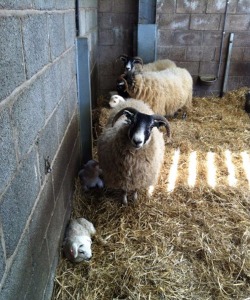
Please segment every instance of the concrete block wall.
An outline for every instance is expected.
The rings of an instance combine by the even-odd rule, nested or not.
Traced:
[[[138,24],[138,1],[130,0],[121,0],[117,1],[107,0],[98,0],[98,30],[99,40],[98,38],[99,45],[98,49],[99,53],[99,60],[98,89],[100,95],[107,95],[109,91],[114,90],[117,76],[121,74],[121,65],[114,60],[121,54],[133,55],[134,45],[133,43],[135,26]]]
[[[31,0],[10,1],[0,0],[0,188],[0,299],[50,299],[52,292],[54,274],[60,252],[60,246],[66,223],[69,218],[74,181],[75,177],[80,166],[79,128],[76,78],[75,17],[75,1],[53,1]],[[48,162],[52,168],[52,172],[48,173]]]
[[[210,74],[216,77],[218,68],[220,48],[225,11],[226,0],[196,0],[192,1],[176,0],[165,1],[157,0],[156,15],[156,22],[158,26],[157,47],[157,55],[158,59],[167,57],[177,62],[177,65],[182,66],[187,68],[193,76],[194,80],[194,94],[203,96],[212,94],[219,95],[223,81],[228,42],[230,32],[234,32],[234,38],[228,83],[228,90],[232,90],[244,86],[250,86],[250,36],[249,32],[250,26],[250,1],[246,0],[230,0],[228,6],[228,13],[225,26],[225,36],[222,57],[222,66],[219,78],[212,86],[203,86],[199,84],[198,77]]]

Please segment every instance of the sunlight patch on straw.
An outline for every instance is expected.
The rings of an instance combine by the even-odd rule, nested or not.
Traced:
[[[196,151],[194,151],[190,153],[189,160],[189,169],[188,184],[190,187],[194,187],[196,181],[197,165],[197,155]]]
[[[167,190],[168,192],[172,192],[173,191],[175,187],[175,183],[177,178],[178,165],[180,153],[180,149],[178,148],[179,149],[175,150],[173,157],[173,161],[169,172],[168,185]]]
[[[237,182],[235,175],[235,168],[232,162],[232,156],[230,151],[228,150],[226,150],[225,153],[226,163],[228,170],[228,182],[229,186],[235,186]]]
[[[245,173],[247,179],[249,184],[249,189],[250,187],[250,160],[249,155],[246,151],[242,151],[244,152],[241,152],[242,162]]]
[[[216,185],[216,174],[215,159],[215,154],[212,152],[208,152],[207,155],[207,179],[208,185],[212,187],[213,189]]]

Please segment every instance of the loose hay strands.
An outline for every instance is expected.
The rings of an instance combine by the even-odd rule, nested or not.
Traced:
[[[53,300],[84,299],[179,299],[247,299],[250,294],[250,204],[248,163],[250,159],[250,119],[243,110],[245,89],[241,89],[227,94],[224,98],[195,98],[193,109],[189,114],[187,120],[176,119],[170,120],[172,132],[172,142],[167,144],[164,164],[156,190],[152,198],[147,199],[145,191],[140,191],[137,203],[131,203],[126,207],[121,206],[118,192],[105,189],[101,191],[83,192],[78,179],[76,181],[72,217],[84,216],[93,222],[98,232],[93,244],[93,259],[88,263],[73,264],[62,257],[57,269],[53,296]],[[176,163],[176,179],[172,189],[168,192],[169,177],[174,155],[178,149],[179,157]],[[207,165],[211,167],[211,179],[214,184],[209,184],[209,177]],[[195,174],[192,185],[189,184],[190,174]],[[212,163],[207,161],[209,155],[213,157]],[[230,185],[230,179],[235,178],[235,184]],[[196,157],[195,162],[189,162],[192,156]]]

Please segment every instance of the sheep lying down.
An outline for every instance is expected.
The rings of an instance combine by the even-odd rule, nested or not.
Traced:
[[[166,127],[167,135],[170,136],[170,128],[167,119],[160,115],[156,115],[147,104],[142,101],[133,99],[122,102],[112,110],[106,126],[99,138],[97,147],[99,164],[103,171],[103,175],[105,184],[108,188],[119,189],[123,191],[123,203],[127,205],[127,193],[131,192],[135,201],[137,197],[137,191],[143,189],[147,189],[149,195],[151,195],[158,180],[164,157],[165,146],[163,134],[158,128],[162,126]]]
[[[70,221],[65,233],[65,238],[63,244],[63,252],[66,258],[67,258],[72,262],[80,262],[84,260],[87,261],[91,259],[92,255],[91,245],[92,243],[91,236],[95,235],[96,231],[93,224],[84,218],[79,218]]]
[[[84,163],[83,169],[80,170],[78,174],[78,175],[80,179],[84,190],[87,191],[91,188],[97,187],[99,188],[103,188],[103,182],[99,175],[101,175],[102,171],[99,167],[99,163],[95,160],[89,160],[85,165]]]

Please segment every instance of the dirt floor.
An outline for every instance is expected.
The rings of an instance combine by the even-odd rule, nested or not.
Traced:
[[[166,146],[165,160],[158,185],[152,198],[147,199],[145,191],[141,191],[137,202],[122,206],[119,193],[107,190],[94,190],[90,192],[84,192],[78,179],[74,196],[72,218],[84,217],[93,222],[97,231],[92,247],[93,257],[91,261],[74,264],[61,257],[55,279],[53,299],[107,300],[112,299],[194,299],[250,299],[250,140],[250,117],[243,111],[246,87],[226,94],[224,98],[194,98],[192,110],[185,121],[180,118],[170,120],[172,139]],[[96,138],[100,131],[95,128]]]

